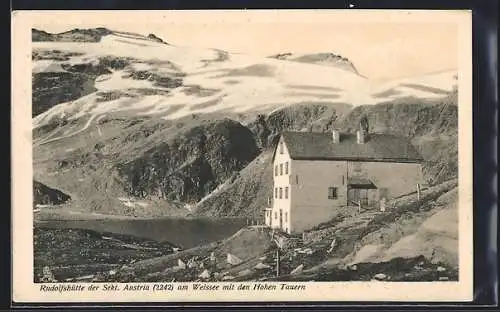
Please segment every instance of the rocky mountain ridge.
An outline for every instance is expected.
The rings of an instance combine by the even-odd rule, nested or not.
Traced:
[[[70,200],[71,200],[71,196],[64,193],[59,190],[52,188],[37,181],[33,181],[33,204],[35,208],[38,205],[59,205],[65,203]]]
[[[281,53],[274,55],[268,57],[273,58],[280,60],[317,64],[321,65],[332,66],[351,71],[356,74],[361,76],[361,75],[356,68],[353,63],[353,62],[346,58],[341,55],[329,52],[319,53],[315,53],[299,55],[295,55],[294,53],[289,52],[285,53]]]

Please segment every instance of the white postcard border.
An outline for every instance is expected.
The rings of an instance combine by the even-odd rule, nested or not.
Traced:
[[[76,21],[90,20],[100,16],[135,21],[161,22],[162,11],[106,11],[56,11],[18,11],[12,13],[12,165],[12,260],[13,300],[18,303],[41,302],[62,302],[73,303],[96,302],[189,302],[318,301],[472,301],[473,256],[472,243],[472,24],[470,11],[384,11],[380,10],[306,11],[210,11],[178,12],[178,18],[182,20],[182,14],[189,14],[214,20],[221,18],[237,21],[245,17],[255,20],[284,20],[289,19],[300,22],[312,22],[333,17],[339,22],[365,22],[418,21],[424,22],[439,20],[457,24],[459,35],[459,222],[459,282],[312,282],[292,283],[276,282],[272,284],[298,284],[306,286],[306,290],[296,291],[134,291],[88,291],[89,285],[105,285],[97,283],[81,283],[85,291],[40,291],[40,284],[33,283],[33,262],[32,163],[31,78],[31,26],[36,22],[55,20],[59,23],[67,20],[68,26]],[[239,284],[254,285],[253,281],[238,283],[205,283],[222,285],[229,284]],[[193,283],[174,283],[175,287],[179,284],[187,284],[191,287]],[[75,285],[60,283],[56,285]]]

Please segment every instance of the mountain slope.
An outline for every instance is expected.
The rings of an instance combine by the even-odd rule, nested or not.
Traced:
[[[235,180],[227,183],[221,188],[196,205],[196,213],[220,216],[233,216],[244,215],[258,217],[263,216],[263,209],[267,204],[267,198],[272,195],[272,148],[276,144],[279,133],[284,130],[327,131],[331,131],[334,127],[349,132],[356,131],[362,116],[366,116],[369,121],[371,132],[386,133],[409,137],[420,152],[424,158],[423,169],[426,180],[431,184],[436,184],[457,176],[458,168],[458,115],[457,106],[452,104],[457,101],[456,94],[452,94],[447,99],[432,101],[420,101],[415,99],[409,103],[389,103],[373,105],[359,106],[346,113],[337,115],[336,111],[320,105],[297,106],[278,111],[266,117],[259,118],[253,123],[249,124],[249,128],[254,132],[261,146],[270,148],[262,153],[250,165],[245,168]]]

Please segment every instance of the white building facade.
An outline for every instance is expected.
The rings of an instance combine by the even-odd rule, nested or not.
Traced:
[[[379,209],[380,202],[414,192],[424,182],[419,154],[404,139],[383,135],[373,135],[366,141],[358,136],[342,135],[337,132],[329,133],[300,133],[286,132],[280,137],[273,158],[273,195],[269,206],[265,212],[265,222],[268,227],[291,234],[297,234],[312,228],[335,217],[341,207],[352,207],[356,210],[360,205],[365,209]]]

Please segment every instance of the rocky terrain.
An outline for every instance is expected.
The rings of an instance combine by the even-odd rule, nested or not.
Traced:
[[[65,203],[71,199],[71,197],[64,193],[59,190],[51,188],[37,181],[33,181],[33,207],[36,207],[38,205],[59,205]]]
[[[90,230],[70,229],[56,229],[37,227],[34,230],[34,256],[35,282],[64,282],[87,281],[105,281],[107,276],[112,275],[124,265],[129,265],[137,261],[172,253],[175,246],[168,243],[160,243],[139,238],[107,233],[98,233]]]
[[[104,28],[96,28],[92,29],[75,29],[68,31],[56,34],[49,33],[42,30],[32,29],[32,42],[58,41],[63,42],[99,42],[103,36],[111,34],[112,32],[111,30]]]

